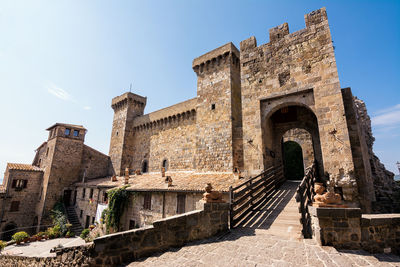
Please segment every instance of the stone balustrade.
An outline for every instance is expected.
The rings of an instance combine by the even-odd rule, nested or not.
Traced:
[[[400,214],[361,214],[360,208],[323,208],[309,207],[312,219],[312,227],[313,237],[321,245],[327,245],[345,249],[363,249],[372,253],[391,253],[400,254]]]

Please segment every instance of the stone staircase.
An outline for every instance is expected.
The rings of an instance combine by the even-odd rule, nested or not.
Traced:
[[[76,234],[74,235],[79,236],[83,230],[83,228],[80,223],[77,215],[73,206],[68,206],[70,207],[66,207],[66,211],[68,220],[72,225],[71,230]]]
[[[302,226],[300,222],[301,215],[299,214],[298,204],[295,199],[295,193],[301,181],[286,181],[274,194],[269,201],[254,210],[252,216],[242,227],[255,229],[257,231],[262,231],[269,234],[285,237],[292,239],[302,239]]]

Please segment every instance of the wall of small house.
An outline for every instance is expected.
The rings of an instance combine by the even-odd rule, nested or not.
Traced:
[[[43,172],[37,171],[9,170],[7,170],[5,178],[9,184],[9,189],[7,197],[0,207],[2,210],[4,206],[4,212],[1,224],[0,225],[0,232],[3,231],[5,226],[9,224],[15,224],[17,228],[37,226],[37,215],[35,211],[43,177]],[[18,189],[12,187],[12,180],[26,180],[27,182],[26,188]],[[17,211],[11,211],[11,204],[14,200],[19,202],[19,206]],[[22,229],[28,233],[32,233],[36,230],[33,228]]]
[[[77,193],[76,202],[74,207],[79,219],[81,226],[85,227],[87,215],[90,219],[89,225],[93,224],[97,209],[97,205],[100,203],[104,203],[104,194],[107,189],[103,188],[87,187],[76,187]],[[90,199],[90,190],[93,189],[93,195]],[[85,192],[83,196],[83,189],[85,188]]]
[[[165,196],[164,218],[172,216],[177,214],[177,198],[180,193],[174,192],[151,192],[151,209],[144,209],[144,198],[145,192],[134,192],[131,196],[125,212],[121,221],[121,231],[125,230],[129,230],[130,221],[133,220],[135,223],[135,227],[142,227],[146,225],[151,225],[155,221],[163,218],[163,200]],[[203,198],[203,193],[185,193],[186,197],[185,204],[185,212],[192,211],[196,209],[196,203]]]

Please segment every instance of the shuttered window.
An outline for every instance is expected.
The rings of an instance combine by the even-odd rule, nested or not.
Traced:
[[[12,201],[11,203],[10,212],[14,212],[19,211],[19,207],[20,201]]]
[[[151,193],[145,193],[144,198],[144,203],[143,208],[146,209],[151,210]]]
[[[177,214],[180,214],[185,213],[185,209],[186,195],[182,194],[179,194],[177,197]]]

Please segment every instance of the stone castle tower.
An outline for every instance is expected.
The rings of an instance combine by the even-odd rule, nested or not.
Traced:
[[[81,126],[60,124],[58,123],[47,129],[49,136],[47,141],[42,148],[43,152],[35,162],[41,169],[44,169],[43,181],[38,205],[37,206],[37,212],[40,224],[46,224],[45,220],[49,219],[48,213],[53,207],[55,203],[61,199],[64,189],[76,181],[81,175],[81,165],[83,154],[86,129]]]
[[[117,97],[112,100],[112,107],[114,111],[114,115],[112,129],[112,133],[111,137],[109,155],[111,159],[113,170],[116,175],[122,175],[123,171],[126,167],[130,166],[131,156],[134,152],[132,143],[133,127],[133,119],[144,114],[144,109],[146,105],[146,98],[129,92]]]
[[[198,78],[197,83],[197,103],[196,107],[197,113],[196,122],[197,130],[196,134],[197,138],[196,143],[196,169],[199,171],[225,171],[232,172],[236,167],[236,170],[242,167],[242,157],[239,151],[235,153],[231,148],[235,146],[240,147],[241,141],[235,137],[240,136],[241,124],[241,97],[240,74],[240,53],[231,42],[193,60],[193,69],[196,73]]]

